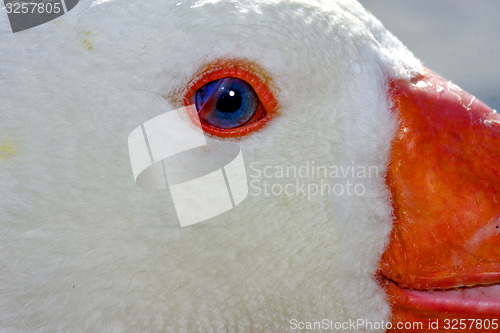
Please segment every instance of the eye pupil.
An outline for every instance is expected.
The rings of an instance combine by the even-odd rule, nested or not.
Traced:
[[[242,100],[241,95],[238,91],[232,90],[228,90],[228,91],[224,93],[217,103],[217,109],[225,113],[230,112],[234,112],[240,108],[242,104]]]

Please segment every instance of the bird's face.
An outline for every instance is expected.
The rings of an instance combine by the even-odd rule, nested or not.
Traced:
[[[1,209],[8,222],[2,228],[20,242],[7,241],[5,255],[20,259],[8,262],[7,278],[1,282],[10,290],[0,302],[0,309],[7,309],[9,302],[22,302],[34,325],[42,325],[44,318],[50,318],[49,326],[66,328],[68,304],[80,309],[70,324],[91,329],[127,327],[164,330],[257,329],[278,331],[290,328],[291,320],[310,321],[326,318],[338,323],[359,319],[381,323],[391,316],[385,289],[377,281],[376,275],[393,226],[394,187],[385,180],[395,152],[392,148],[401,119],[395,109],[399,101],[390,94],[391,82],[409,82],[421,69],[418,61],[356,2],[192,1],[165,4],[157,0],[139,3],[110,1],[82,3],[60,19],[20,34],[1,33],[8,62],[0,65],[4,76],[1,87],[4,141],[17,149],[2,163],[2,194],[12,202]],[[178,228],[172,199],[163,192],[137,189],[131,176],[126,136],[138,125],[158,115],[189,104],[202,105],[218,86],[210,83],[227,79],[243,99],[254,103],[255,109],[222,119],[212,112],[199,112],[205,134],[213,140],[237,142],[244,156],[249,186],[248,198],[229,212],[191,227]],[[51,309],[32,306],[49,297]],[[23,327],[22,313],[12,317]],[[399,262],[394,266],[403,269],[407,263]]]

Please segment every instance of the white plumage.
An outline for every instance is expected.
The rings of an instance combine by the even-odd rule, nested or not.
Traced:
[[[391,227],[391,204],[384,178],[390,144],[397,122],[387,95],[387,76],[407,78],[420,67],[418,60],[355,1],[190,1],[168,2],[156,1],[81,1],[72,11],[54,21],[15,35],[10,31],[6,15],[0,15],[0,35],[2,55],[0,66],[0,145],[5,151],[0,158],[0,295],[0,328],[5,331],[289,331],[291,319],[311,321],[327,318],[338,322],[362,317],[377,323],[389,319],[389,306],[374,276]],[[376,166],[381,172],[379,177],[362,179],[367,193],[360,197],[251,196],[230,212],[191,228],[178,229],[172,203],[166,192],[143,190],[134,184],[130,169],[126,137],[139,123],[179,106],[186,86],[203,65],[219,59],[243,59],[259,66],[271,80],[270,87],[280,105],[280,114],[261,130],[237,141],[248,165],[256,161],[264,165],[301,165],[308,160],[320,165],[351,165]]]

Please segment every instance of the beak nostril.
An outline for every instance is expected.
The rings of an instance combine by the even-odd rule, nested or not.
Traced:
[[[419,73],[417,74],[410,79],[410,82],[413,84],[417,84],[418,82],[423,80],[424,78],[425,77],[421,74]]]

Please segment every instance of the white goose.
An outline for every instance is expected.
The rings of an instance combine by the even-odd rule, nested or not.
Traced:
[[[497,247],[499,206],[495,198],[498,188],[499,117],[454,86],[426,71],[410,52],[355,1],[181,1],[168,3],[158,0],[140,2],[100,0],[79,3],[72,11],[49,23],[13,35],[5,15],[0,15],[1,50],[0,77],[0,192],[3,202],[0,206],[0,328],[5,331],[186,331],[281,331],[316,328],[344,331],[382,331],[404,320],[430,324],[429,319],[473,318],[488,319],[494,332],[493,318],[499,314],[500,254]],[[172,200],[163,192],[137,188],[131,176],[127,143],[128,134],[142,122],[196,99],[200,87],[224,76],[250,82],[263,107],[240,127],[219,130],[220,120],[206,115],[204,129],[222,141],[233,140],[241,147],[252,186],[248,198],[226,213],[192,227],[179,228]],[[344,193],[304,196],[299,188],[321,179],[331,185],[361,184],[355,196]],[[279,189],[291,184],[296,192],[264,195],[264,180]],[[307,178],[280,177],[280,170],[308,169]],[[312,176],[314,166],[329,168],[329,177]],[[463,181],[452,185],[444,171]],[[460,288],[431,294],[424,290]],[[371,167],[375,174],[358,173]],[[474,140],[472,149],[466,148],[468,140]],[[452,196],[461,190],[460,200]],[[340,170],[341,178],[330,173]]]

